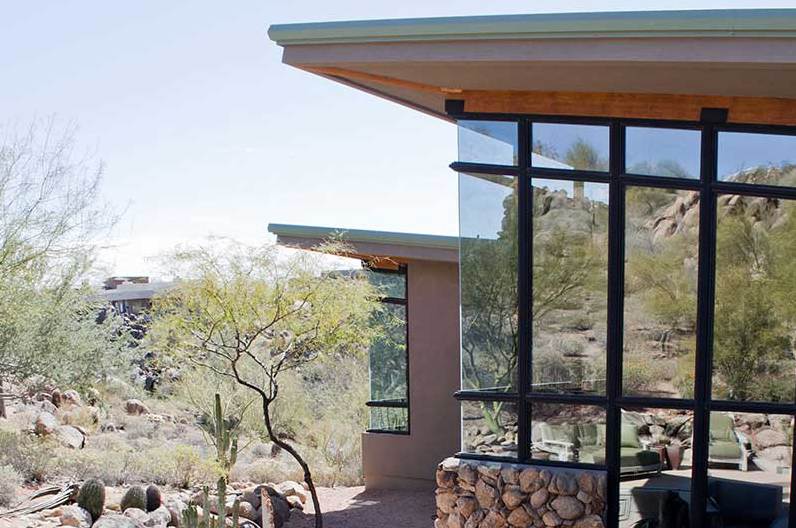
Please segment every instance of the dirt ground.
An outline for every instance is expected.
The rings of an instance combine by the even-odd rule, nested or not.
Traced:
[[[363,486],[355,487],[319,488],[319,497],[324,513],[324,528],[432,528],[435,511],[433,491],[366,491]],[[303,514],[294,510],[285,528],[313,528],[314,522],[312,506],[310,502]]]

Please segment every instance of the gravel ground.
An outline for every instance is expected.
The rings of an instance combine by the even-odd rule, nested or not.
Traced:
[[[403,528],[432,528],[435,511],[433,491],[368,491],[361,487],[318,488],[319,498],[324,514],[324,528],[376,528],[380,527]],[[314,522],[312,503],[308,501],[307,510],[302,514],[294,510],[289,521],[284,528],[313,528]]]

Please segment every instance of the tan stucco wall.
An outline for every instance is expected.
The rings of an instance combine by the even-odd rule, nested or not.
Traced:
[[[370,489],[405,488],[435,488],[435,472],[438,462],[458,451],[460,447],[459,406],[452,394],[459,389],[459,323],[458,266],[454,263],[419,261],[410,261],[408,265],[410,429],[410,435],[395,435],[376,433],[364,433],[362,437],[363,464],[366,487]]]

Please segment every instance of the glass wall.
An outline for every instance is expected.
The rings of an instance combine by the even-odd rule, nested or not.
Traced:
[[[557,120],[518,115],[513,122],[466,121],[466,148],[453,168],[460,173],[462,391],[456,395],[462,402],[462,456],[604,470],[608,474],[609,508],[602,513],[605,526],[644,527],[788,526],[796,403],[796,139],[796,130],[692,123],[676,124],[603,119]],[[495,155],[495,140],[505,146]]]
[[[409,428],[408,373],[406,277],[405,269],[393,270],[384,270],[370,269],[367,273],[369,279],[382,295],[381,307],[373,316],[373,323],[379,330],[377,338],[371,343],[369,354],[370,376],[370,400],[367,404],[370,411],[370,421],[369,430],[373,432],[392,432],[407,433]]]

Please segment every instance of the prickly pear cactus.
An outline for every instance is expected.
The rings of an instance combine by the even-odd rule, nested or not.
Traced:
[[[136,508],[146,512],[147,497],[145,490],[140,486],[134,486],[129,488],[122,498],[120,504],[120,508],[122,512],[130,508]]]
[[[101,516],[104,509],[105,499],[105,487],[103,482],[97,479],[90,479],[83,483],[78,493],[77,502],[80,507],[87,511],[91,515],[92,521],[96,521]]]

